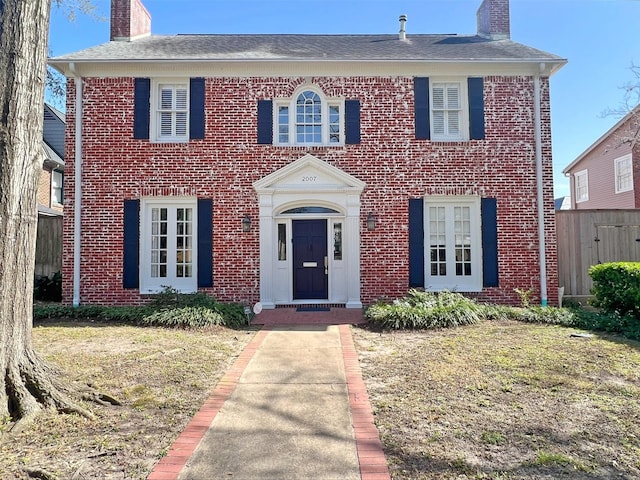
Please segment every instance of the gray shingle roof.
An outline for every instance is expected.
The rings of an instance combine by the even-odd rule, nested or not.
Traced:
[[[201,61],[398,61],[531,61],[564,62],[561,57],[508,40],[493,40],[475,35],[407,35],[407,41],[400,41],[397,35],[316,35],[282,34],[243,35],[228,34],[224,35],[197,35],[151,36],[130,42],[120,41],[111,42],[73,53],[52,58],[51,63],[65,62],[182,60]]]

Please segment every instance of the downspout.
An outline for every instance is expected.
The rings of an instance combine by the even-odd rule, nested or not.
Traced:
[[[536,172],[537,184],[538,229],[538,233],[540,280],[540,297],[542,306],[547,306],[548,302],[547,289],[546,248],[545,236],[544,205],[544,198],[542,146],[541,105],[541,97],[540,74],[534,75],[534,108]],[[543,71],[545,67],[544,63],[540,63],[540,71]]]
[[[69,67],[74,79],[75,87],[75,147],[74,170],[74,234],[73,281],[73,306],[77,308],[80,304],[80,286],[81,264],[81,213],[82,191],[82,106],[83,87],[82,78],[77,74],[74,63],[69,63]]]

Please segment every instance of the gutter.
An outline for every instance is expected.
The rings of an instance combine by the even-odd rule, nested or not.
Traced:
[[[536,164],[538,226],[539,265],[540,271],[540,290],[541,306],[546,307],[548,303],[547,288],[546,251],[545,232],[543,182],[542,140],[541,113],[541,97],[540,74],[534,75],[534,116]],[[540,63],[540,71],[544,71],[545,65]]]
[[[82,106],[83,87],[82,79],[76,71],[74,63],[70,63],[69,68],[73,76],[75,87],[75,147],[74,170],[74,216],[73,243],[74,247],[73,266],[73,306],[77,308],[80,304],[80,285],[81,263],[81,230],[82,174]]]

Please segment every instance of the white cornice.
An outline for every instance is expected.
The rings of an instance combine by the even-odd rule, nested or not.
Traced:
[[[392,77],[396,76],[465,75],[551,76],[567,62],[563,60],[555,62],[544,61],[537,59],[507,61],[503,60],[468,60],[405,60],[391,61],[387,60],[353,61],[323,61],[319,60],[299,61],[266,60],[258,61],[234,60],[173,60],[169,61],[147,60],[121,60],[116,62],[109,60],[74,61],[75,73],[84,77],[99,77],[108,78],[128,76],[200,76],[212,78],[231,77],[243,78],[272,76],[283,77],[312,76],[373,76]],[[72,75],[69,62],[59,61],[49,61],[49,64],[68,76]],[[540,64],[544,64],[544,71],[540,71]]]

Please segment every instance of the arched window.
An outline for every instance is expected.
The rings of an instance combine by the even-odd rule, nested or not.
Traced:
[[[296,143],[301,144],[305,144],[322,143],[322,103],[318,94],[312,91],[307,90],[299,94],[296,100]]]
[[[289,99],[283,99],[275,101],[275,112],[277,139],[277,143],[283,145],[335,145],[344,144],[343,121],[344,101],[340,99],[328,99],[318,90],[314,88],[306,88]]]

